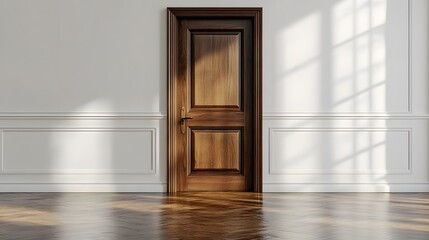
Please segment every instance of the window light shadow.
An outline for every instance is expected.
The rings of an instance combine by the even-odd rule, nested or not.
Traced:
[[[389,65],[389,41],[387,33],[391,27],[387,22],[392,3],[386,0],[338,0],[304,13],[284,28],[278,31],[276,37],[276,79],[270,101],[281,104],[286,114],[303,115],[312,113],[331,116],[353,114],[387,114],[397,107],[393,107],[392,87],[396,87],[389,82],[387,69],[395,68],[395,63]],[[390,130],[386,120],[368,121],[348,118],[348,122],[326,121],[311,117],[293,122],[293,129],[286,132],[275,132],[271,156],[270,169],[275,169],[275,178],[287,183],[293,183],[296,174],[304,174],[300,179],[309,183],[320,181],[328,183],[340,180],[345,183],[354,183],[367,182],[383,184],[387,182],[387,176],[391,173],[406,172],[408,167],[404,163],[408,156],[405,150],[394,150],[398,147],[406,148],[406,133]]]

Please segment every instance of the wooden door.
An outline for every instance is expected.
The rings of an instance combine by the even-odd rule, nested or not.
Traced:
[[[168,192],[185,191],[251,191],[260,192],[262,184],[261,173],[261,120],[262,116],[261,75],[261,48],[262,8],[168,8],[168,15],[168,145]]]

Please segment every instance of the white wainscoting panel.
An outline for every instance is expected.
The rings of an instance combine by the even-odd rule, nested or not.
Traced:
[[[164,119],[155,119],[151,117],[46,117],[12,117],[0,118],[1,147],[0,152],[1,159],[0,184],[0,192],[21,191],[54,191],[58,192],[77,191],[113,191],[161,192],[166,190],[166,127]]]
[[[411,173],[410,143],[411,129],[323,129],[306,129],[270,128],[269,133],[269,174],[407,174]]]
[[[311,191],[379,191],[385,192],[394,191],[429,191],[429,169],[427,144],[418,144],[428,142],[429,123],[428,119],[422,118],[415,119],[395,117],[390,118],[376,117],[281,117],[266,117],[264,123],[264,192]]]
[[[48,129],[44,130],[38,129],[20,129],[18,130],[4,130],[2,136],[3,142],[2,173],[17,173],[21,174],[25,173],[50,174],[82,174],[123,173],[154,174],[156,165],[156,129]]]
[[[300,118],[282,117],[273,118],[269,117],[264,120],[264,191],[268,192],[297,191],[378,191],[386,192],[393,191],[429,191],[429,169],[427,145],[425,144],[428,140],[429,120],[425,119],[362,117],[347,118],[305,117]]]

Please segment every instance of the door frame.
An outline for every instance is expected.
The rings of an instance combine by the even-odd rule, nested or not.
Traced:
[[[174,134],[178,125],[174,120],[174,113],[175,99],[174,95],[175,89],[177,57],[176,53],[178,46],[177,42],[178,18],[207,17],[211,19],[216,18],[231,18],[238,17],[251,19],[253,23],[253,45],[252,49],[254,54],[253,98],[254,110],[253,116],[254,122],[254,136],[252,144],[254,157],[253,168],[253,192],[262,192],[262,8],[256,8],[167,8],[167,26],[168,30],[167,35],[167,192],[172,193],[177,192],[177,178],[176,159],[174,155]]]

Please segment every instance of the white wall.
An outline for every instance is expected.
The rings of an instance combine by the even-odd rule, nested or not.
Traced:
[[[0,191],[166,191],[166,6],[263,6],[264,13],[264,191],[429,191],[428,136],[429,109],[427,77],[428,55],[427,42],[428,4],[426,0],[261,0],[212,1],[169,0],[165,1],[125,0],[1,0],[0,5],[0,119],[2,168],[0,174]]]

